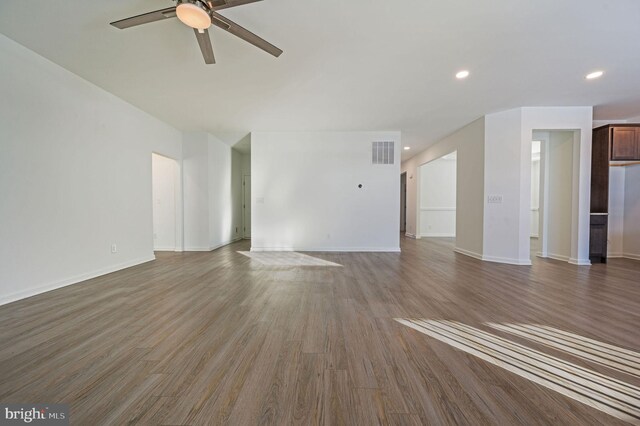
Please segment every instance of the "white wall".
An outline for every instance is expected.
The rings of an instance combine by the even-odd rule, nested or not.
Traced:
[[[483,255],[484,260],[526,265],[530,263],[531,195],[531,143],[534,130],[574,130],[574,159],[572,173],[573,188],[571,194],[572,211],[571,232],[571,254],[568,262],[579,265],[589,265],[589,219],[592,116],[592,107],[523,107],[486,116],[485,149],[485,196],[502,195],[502,203],[485,203]]]
[[[573,132],[554,132],[549,132],[550,136],[547,148],[547,152],[548,182],[544,190],[548,192],[545,216],[548,229],[546,245],[548,256],[560,260],[568,261],[571,255],[572,206],[574,137]]]
[[[430,162],[420,167],[420,237],[455,237],[456,217],[456,161],[455,156],[446,156]]]
[[[237,153],[229,146],[210,134],[201,133],[185,133],[183,139],[183,189],[184,193],[185,251],[208,251],[229,243],[241,237],[241,216],[237,211],[241,194],[241,186],[237,180],[240,176],[241,164]]]
[[[487,115],[485,129],[485,169],[484,186],[485,196],[502,196],[502,203],[489,203],[485,200],[483,259],[498,262],[517,264],[530,264],[529,252],[530,238],[530,192],[531,136],[525,147],[521,142],[522,112],[519,108],[498,113]],[[526,216],[521,217],[522,186],[522,157],[526,155],[528,178]],[[526,220],[527,253],[520,252],[521,220]]]
[[[1,35],[0,37],[0,195],[0,303],[4,303],[153,259],[152,187],[151,153],[156,152],[177,159],[181,159],[181,137],[180,132]],[[111,253],[111,244],[117,244],[117,253]]]
[[[572,181],[573,183],[572,198],[571,245],[571,254],[569,262],[578,265],[590,265],[589,256],[590,206],[592,127],[593,107],[524,107],[522,113],[521,144],[528,150],[531,143],[533,131],[537,129],[548,130],[569,130],[574,131],[574,155]],[[530,197],[530,181],[531,175],[529,154],[522,150],[523,155],[521,159],[521,205],[520,254],[528,258],[530,245],[528,220]]]
[[[252,217],[252,250],[363,251],[399,251],[399,224],[400,132],[253,132],[251,143]],[[396,163],[392,165],[371,165],[371,150],[373,141],[394,141]]]
[[[245,175],[250,176],[251,174],[251,155],[250,153],[248,154],[242,154],[241,159],[241,164],[242,174]]]
[[[640,260],[640,227],[637,222],[640,217],[640,165],[621,167],[610,167],[609,176],[609,200],[608,233],[608,258],[623,257]]]
[[[574,159],[572,172],[571,213],[571,254],[568,262],[579,265],[589,265],[589,222],[592,107],[525,107],[488,115],[468,125],[403,163],[402,170],[409,172],[407,234],[413,237],[420,221],[419,210],[416,201],[419,183],[412,178],[417,172],[418,166],[454,150],[458,149],[458,182],[456,240],[456,251],[490,261],[526,265],[530,264],[531,196],[531,145],[534,130],[574,130]],[[488,198],[495,195],[501,197],[501,203],[489,203]]]
[[[624,210],[624,235],[623,248],[624,256],[627,257],[640,260],[640,165],[627,166],[625,172],[625,187]]]
[[[251,212],[252,208],[251,195],[251,153],[244,153],[241,157],[241,176],[243,184],[242,185],[242,199],[241,201],[243,210],[242,215],[242,232],[243,238],[250,239],[251,237]]]
[[[178,186],[180,182],[179,175],[179,169],[175,160],[153,153],[152,156],[152,188],[153,210],[153,225],[154,251],[174,251],[178,249],[176,235],[179,226],[177,222],[178,216],[177,211],[179,203],[177,201]]]
[[[233,223],[234,217],[234,198],[232,195],[232,171],[233,167],[232,156],[232,148],[227,145],[212,135],[208,135],[208,157],[209,161],[208,166],[209,212],[209,248],[215,248],[226,244],[238,238],[235,230],[236,224]]]
[[[243,154],[233,148],[231,151],[231,192],[232,212],[231,237],[234,241],[243,237],[243,188],[242,184],[243,174],[242,172]]]
[[[628,167],[609,167],[609,180],[608,235],[608,257],[622,257],[624,252],[623,246],[624,224],[625,202],[625,172]]]
[[[424,164],[457,150],[456,191],[456,205],[457,209],[455,250],[461,253],[481,258],[483,241],[484,187],[484,139],[485,127],[484,117],[473,122],[402,163],[402,171],[407,173],[407,235],[416,237],[420,237],[416,230],[420,229],[419,208],[419,167]]]
[[[209,187],[208,140],[207,135],[202,133],[185,133],[183,137],[183,185],[184,221],[184,247],[186,251],[206,251],[211,249],[209,239]]]

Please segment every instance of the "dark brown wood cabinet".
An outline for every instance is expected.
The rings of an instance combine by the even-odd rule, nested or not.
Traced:
[[[590,203],[591,207],[590,213],[608,213],[609,173],[609,138],[610,134],[608,128],[600,128],[593,131],[592,144],[591,181],[591,199]]]
[[[640,161],[640,124],[618,124],[602,126],[593,130],[592,147],[591,178],[591,194],[590,247],[590,258],[592,263],[599,262],[606,263],[607,256],[609,185],[609,170],[611,161]]]
[[[602,214],[596,214],[591,214],[590,221],[590,242],[589,257],[592,263],[606,263],[607,257],[608,224],[608,216],[606,213]]]
[[[640,160],[640,128],[636,127],[613,127],[611,130],[611,138],[610,159],[615,161],[618,160]]]

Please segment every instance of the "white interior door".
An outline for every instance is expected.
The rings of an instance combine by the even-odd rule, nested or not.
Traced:
[[[153,229],[154,251],[174,251],[176,248],[176,223],[175,180],[177,164],[175,160],[153,153],[152,156],[152,179],[153,217]]]
[[[250,175],[245,175],[243,178],[243,206],[244,238],[251,238],[251,179]]]

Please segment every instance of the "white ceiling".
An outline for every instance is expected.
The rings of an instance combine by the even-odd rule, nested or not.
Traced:
[[[217,65],[205,66],[192,30],[172,19],[120,31],[108,25],[111,21],[173,5],[170,0],[31,0],[0,0],[0,32],[181,130],[205,130],[233,143],[242,139],[249,131],[288,130],[402,130],[404,144],[413,148],[402,153],[404,159],[476,118],[492,112],[521,106],[596,105],[596,119],[623,119],[640,115],[640,2],[636,0],[402,0],[266,0],[220,12],[285,50],[283,55],[277,59],[216,28],[211,30]],[[607,73],[600,80],[586,81],[583,75],[599,68]],[[465,81],[455,80],[454,73],[468,68],[472,75]]]

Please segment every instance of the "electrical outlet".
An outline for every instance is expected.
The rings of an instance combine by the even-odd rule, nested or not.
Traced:
[[[503,201],[503,196],[501,195],[489,195],[487,200],[489,204],[490,203],[494,203],[501,204]]]
[[[111,253],[117,253],[117,246],[114,242],[111,246]]]

